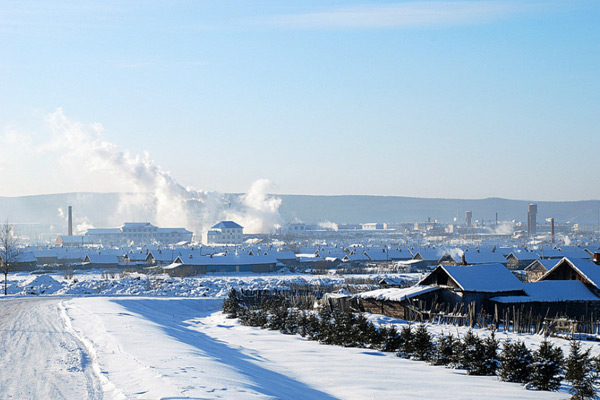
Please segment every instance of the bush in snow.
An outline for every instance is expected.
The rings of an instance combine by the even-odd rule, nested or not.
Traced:
[[[421,323],[417,327],[414,332],[412,340],[412,351],[413,355],[417,360],[426,361],[431,359],[433,355],[434,351],[434,345],[431,334],[428,331],[425,325]]]
[[[598,378],[597,359],[590,357],[590,348],[582,351],[581,346],[581,342],[577,340],[571,340],[569,356],[566,361],[566,371],[565,378],[571,385],[569,391],[572,395],[571,399],[576,400],[596,399],[596,393]]]
[[[545,338],[544,338],[539,347],[533,354],[533,360],[530,383],[533,388],[540,390],[555,391],[559,389],[561,381],[561,375],[563,368],[564,357],[562,349],[554,345]]]
[[[503,381],[521,383],[528,383],[531,377],[531,371],[533,360],[532,354],[522,341],[513,342],[509,342],[506,340],[503,345],[503,349],[500,356],[500,376]]]

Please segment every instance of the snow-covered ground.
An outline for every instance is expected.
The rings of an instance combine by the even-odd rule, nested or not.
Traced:
[[[182,278],[172,278],[167,275],[149,275],[133,273],[109,273],[98,271],[86,271],[70,277],[63,274],[54,274],[32,275],[24,273],[8,275],[8,293],[14,295],[34,296],[43,295],[53,295],[88,296],[92,295],[119,296],[130,296],[135,295],[179,297],[213,297],[222,298],[226,297],[230,289],[287,289],[292,285],[306,285],[339,286],[348,282],[360,284],[365,281],[376,282],[385,277],[391,277],[415,283],[421,274],[386,274],[364,275],[321,275],[301,274],[285,272],[268,274],[248,273],[208,274],[200,277]],[[4,281],[0,278],[0,284],[4,286]]]
[[[167,291],[154,291],[145,284],[139,284],[133,296],[104,289],[87,296],[82,292],[65,296],[69,281],[54,277],[60,288],[42,286],[41,278],[32,286],[32,277],[12,277],[11,282],[21,295],[0,298],[2,333],[0,337],[0,378],[1,398],[134,399],[202,398],[355,399],[569,399],[565,388],[556,393],[525,390],[521,385],[502,382],[496,377],[466,376],[465,372],[408,360],[373,350],[320,345],[297,336],[240,325],[236,320],[226,319],[220,310],[226,287],[278,283],[282,275],[250,275],[244,276],[204,277],[201,286],[198,280],[185,283],[175,278]],[[103,286],[105,280],[89,275],[78,282],[87,281],[86,287]],[[114,278],[112,287],[126,287],[129,279],[143,281],[134,277]],[[371,316],[376,322],[400,324],[404,322],[381,316]],[[538,336],[520,335],[533,348],[542,339]],[[430,326],[432,332],[457,331],[453,326]],[[47,292],[43,296],[23,295],[23,288],[33,293]],[[188,291],[187,297],[175,296],[180,289]],[[283,279],[314,279],[309,276],[299,277],[287,276]],[[554,339],[566,349],[566,340]]]

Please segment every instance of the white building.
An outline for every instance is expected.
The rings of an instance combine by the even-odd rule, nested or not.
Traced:
[[[174,244],[182,242],[191,242],[193,233],[183,228],[159,228],[147,222],[138,223],[126,222],[122,227],[118,228],[100,229],[94,228],[87,231],[85,236],[89,242],[108,245],[113,245],[128,244],[132,242],[138,244],[149,244],[153,243],[168,244]]]
[[[207,233],[207,245],[236,245],[243,244],[243,227],[232,221],[221,221],[212,227]]]

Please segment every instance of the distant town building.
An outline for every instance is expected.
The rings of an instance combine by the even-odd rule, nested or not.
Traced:
[[[528,220],[527,231],[528,235],[534,235],[537,233],[536,228],[536,226],[537,204],[529,204],[528,207]]]
[[[193,233],[183,228],[159,228],[147,222],[136,223],[132,222],[126,222],[122,227],[105,229],[101,228],[96,228],[88,229],[85,235],[87,242],[98,244],[111,245],[117,245],[133,243],[138,244],[148,244],[152,243],[167,244],[176,244],[182,242],[191,242]]]
[[[362,229],[363,230],[383,230],[387,229],[387,224],[385,223],[363,223],[362,225],[361,223]]]
[[[472,225],[472,211],[466,211],[465,216],[466,221],[466,225],[467,227],[471,227]]]
[[[82,235],[58,235],[55,243],[57,246],[70,247],[77,247],[89,244],[91,244],[90,239]]]
[[[239,245],[243,244],[243,227],[232,221],[221,221],[212,227],[207,234],[207,244],[212,245]]]

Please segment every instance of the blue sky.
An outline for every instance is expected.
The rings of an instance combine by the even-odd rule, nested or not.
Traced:
[[[72,121],[102,124],[101,138],[135,154],[145,151],[180,183],[207,190],[242,193],[256,178],[270,178],[276,193],[311,194],[359,194],[469,198],[500,197],[537,200],[599,199],[596,182],[600,181],[600,134],[600,3],[593,1],[458,1],[451,2],[231,1],[103,1],[4,1],[0,9],[0,144],[12,150],[0,156],[0,174],[12,183],[0,190],[0,196],[69,191],[119,191],[123,187],[108,174],[67,170],[52,153],[35,149],[50,139],[46,117],[60,107]]]

